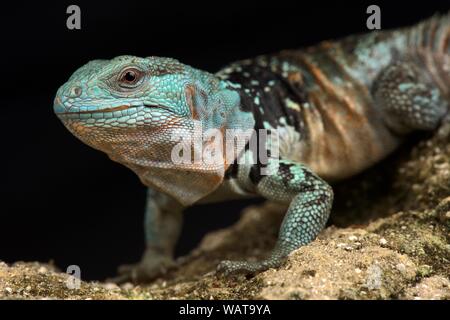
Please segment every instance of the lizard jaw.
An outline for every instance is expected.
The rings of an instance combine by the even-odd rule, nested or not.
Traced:
[[[80,114],[88,114],[101,113],[119,111],[126,110],[132,107],[133,106],[125,105],[120,105],[122,106],[104,108],[95,110],[80,111],[68,112],[64,112],[58,113],[61,115]]]
[[[104,114],[111,114],[115,112],[128,110],[129,109],[141,107],[152,108],[161,108],[166,109],[166,106],[149,105],[143,104],[124,104],[115,106],[95,107],[76,106],[68,105],[68,106],[63,102],[61,98],[56,97],[54,103],[54,111],[57,116],[64,118],[68,117],[72,118],[77,115],[87,115],[103,113]]]

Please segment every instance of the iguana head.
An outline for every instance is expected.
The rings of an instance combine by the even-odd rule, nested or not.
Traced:
[[[170,194],[185,205],[194,202],[216,188],[222,180],[225,168],[223,163],[211,164],[196,163],[176,164],[172,161],[172,150],[181,140],[173,137],[191,138],[197,125],[201,123],[202,129],[251,128],[253,124],[252,116],[240,110],[239,105],[240,101],[239,93],[226,82],[209,73],[185,65],[173,59],[156,57],[142,58],[130,56],[121,56],[110,60],[94,60],[77,70],[64,85],[59,88],[54,104],[54,111],[70,131],[85,143],[108,154],[112,159],[125,165],[135,171],[146,185],[154,187]]]

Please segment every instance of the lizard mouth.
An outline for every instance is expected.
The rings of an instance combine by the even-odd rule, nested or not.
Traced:
[[[71,112],[67,112],[59,113],[63,115],[78,114],[90,114],[101,113],[119,111],[126,110],[130,108],[131,108],[131,106],[125,105],[121,105],[121,106],[106,108],[96,110],[80,111]]]

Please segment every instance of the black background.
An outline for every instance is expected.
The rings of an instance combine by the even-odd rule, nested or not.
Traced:
[[[0,139],[1,176],[0,189],[0,260],[11,262],[22,260],[54,261],[62,269],[71,264],[80,265],[84,279],[101,279],[114,275],[117,265],[138,260],[144,247],[142,222],[145,196],[145,189],[131,171],[109,160],[105,155],[86,146],[70,134],[53,114],[52,103],[56,91],[78,67],[93,59],[108,58],[123,54],[168,56],[202,69],[214,71],[231,61],[288,48],[295,48],[357,32],[366,32],[366,9],[369,4],[378,4],[382,10],[382,29],[412,24],[437,12],[446,12],[450,7],[450,0],[413,2],[407,1],[345,1],[327,2],[314,0],[285,2],[274,0],[270,3],[235,1],[210,1],[178,3],[171,1],[73,1],[31,3],[17,2],[0,7],[1,58]],[[177,254],[184,254],[196,244],[206,232],[229,225],[238,218],[239,209],[246,203],[233,203],[199,206],[188,210]],[[66,8],[71,4],[78,4],[81,8],[82,29],[70,31],[66,27]]]

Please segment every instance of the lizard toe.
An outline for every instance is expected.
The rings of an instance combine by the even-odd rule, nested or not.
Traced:
[[[229,276],[233,275],[242,274],[246,275],[267,270],[269,268],[263,262],[259,262],[237,261],[232,261],[226,260],[219,263],[217,267],[217,273],[220,275]]]

